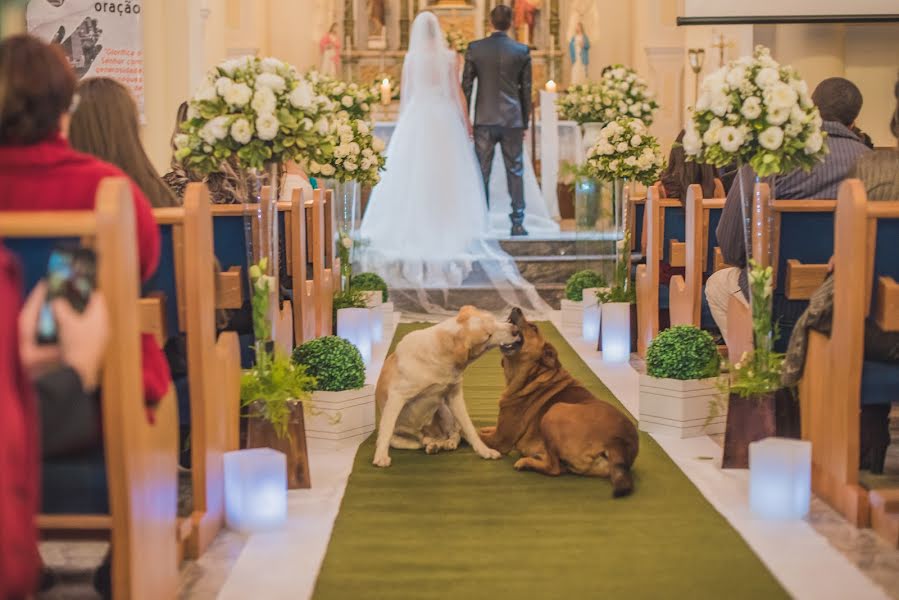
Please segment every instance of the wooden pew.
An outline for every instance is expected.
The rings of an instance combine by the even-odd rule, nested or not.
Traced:
[[[866,490],[859,483],[860,405],[867,400],[899,400],[899,367],[864,360],[865,319],[872,313],[887,331],[899,331],[895,321],[899,308],[894,282],[899,276],[899,263],[895,251],[895,241],[899,235],[899,200],[868,203],[863,184],[851,178],[841,185],[837,202],[835,230],[834,306],[831,337],[810,331],[803,377],[799,386],[803,438],[812,441],[812,490],[859,528],[870,525],[893,545],[899,545],[899,490]],[[878,319],[881,315],[888,316],[887,320]]]
[[[339,284],[339,260],[335,260],[335,244],[330,222],[332,192],[316,189],[310,202],[305,202],[306,220],[307,256],[312,265],[315,305],[315,314],[314,337],[330,336],[333,330],[332,315],[333,295]]]
[[[638,354],[644,357],[649,344],[659,332],[659,290],[660,262],[663,258],[663,234],[665,230],[665,212],[671,210],[672,220],[682,215],[683,209],[680,200],[661,197],[661,185],[657,183],[648,188],[645,208],[646,222],[644,230],[646,234],[645,263],[637,266],[636,275],[637,308],[638,318]]]
[[[186,391],[189,397],[191,470],[193,497],[193,512],[179,526],[179,537],[185,557],[197,558],[204,552],[224,523],[223,452],[238,449],[237,438],[229,435],[239,414],[240,354],[236,332],[226,332],[216,336],[216,307],[240,308],[241,304],[241,286],[228,281],[240,277],[240,269],[216,274],[214,261],[210,201],[206,185],[194,183],[187,186],[183,208],[154,209],[154,214],[161,231],[164,246],[157,273],[143,288],[166,295],[166,326],[163,330],[167,339],[186,333],[187,371]],[[215,277],[226,283],[219,298]]]
[[[262,192],[263,204],[229,205],[211,205],[213,223],[213,237],[215,253],[224,271],[231,271],[235,267],[239,267],[243,274],[247,275],[251,261],[255,264],[259,259],[259,220],[256,216],[260,211],[264,215],[268,214],[265,205],[270,202],[268,193]],[[291,301],[278,302],[278,291],[281,281],[277,281],[272,293],[271,303],[272,319],[272,337],[278,350],[288,354],[292,351],[294,344],[293,309]],[[249,219],[251,235],[256,240],[254,253],[251,257],[247,249],[245,228]],[[247,302],[252,297],[248,277],[244,276],[241,282],[243,289],[243,297]],[[289,203],[276,203],[275,209],[280,210],[289,208]],[[252,345],[252,338],[243,338],[241,345]]]
[[[284,210],[284,226],[285,254],[287,262],[287,272],[290,273],[293,287],[292,293],[294,336],[297,345],[314,338],[316,330],[316,299],[314,281],[310,276],[310,272],[308,268],[310,243],[307,239],[307,202],[303,197],[303,189],[294,189],[288,208]],[[309,197],[308,204],[312,204],[313,200]]]
[[[803,311],[811,294],[823,280],[828,259],[833,253],[833,223],[836,201],[827,199],[771,200],[768,184],[756,184],[750,218],[752,231],[751,235],[752,255],[759,264],[772,267],[774,286],[773,311],[774,322],[781,321],[780,339],[777,346],[782,349],[787,345],[793,325],[783,319],[791,321]],[[729,306],[728,322],[729,338],[727,342],[730,356],[739,358],[747,349],[746,340],[752,341],[750,309],[733,297]],[[812,280],[795,265],[813,265],[819,276],[816,282]],[[764,226],[770,222],[772,227]]]
[[[689,324],[699,327],[701,323],[702,293],[705,273],[711,273],[725,266],[721,260],[715,231],[726,201],[726,197],[703,198],[701,185],[691,185],[688,191],[686,206],[685,257],[685,276],[676,275],[671,278],[669,289],[669,301],[671,325]]]
[[[113,596],[117,598],[146,599],[175,598],[178,586],[176,527],[177,478],[177,404],[172,390],[164,397],[155,413],[155,423],[149,423],[143,400],[139,313],[139,280],[134,209],[128,181],[123,178],[106,178],[98,187],[95,211],[22,212],[5,213],[0,221],[0,236],[10,242],[14,252],[16,239],[42,240],[46,246],[61,238],[88,239],[98,256],[98,287],[105,295],[109,311],[110,337],[102,375],[103,464],[97,466],[106,482],[109,513],[40,515],[38,525],[46,537],[97,537],[112,542],[111,580]],[[43,276],[44,265],[36,277]]]

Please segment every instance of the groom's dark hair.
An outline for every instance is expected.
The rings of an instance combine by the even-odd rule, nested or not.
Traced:
[[[511,28],[513,15],[512,10],[509,6],[500,4],[493,8],[490,14],[490,19],[493,26],[497,31],[507,31]]]

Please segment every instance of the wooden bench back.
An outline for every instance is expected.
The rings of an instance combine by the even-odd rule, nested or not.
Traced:
[[[5,213],[0,221],[0,237],[42,239],[81,238],[89,240],[98,257],[97,287],[105,296],[109,310],[110,338],[103,369],[101,411],[110,514],[72,515],[42,515],[37,522],[48,536],[59,532],[82,535],[98,535],[110,540],[114,555],[111,574],[114,598],[174,598],[178,585],[176,529],[177,477],[177,405],[171,392],[163,398],[155,415],[155,424],[149,423],[143,401],[139,312],[139,280],[134,209],[128,180],[124,178],[106,178],[99,184],[95,211],[70,211]],[[36,277],[43,276],[45,264]]]

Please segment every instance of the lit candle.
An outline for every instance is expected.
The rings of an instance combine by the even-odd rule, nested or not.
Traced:
[[[546,84],[545,88],[547,92],[551,93],[555,93],[557,90],[557,85],[553,80],[549,80]]]
[[[384,78],[381,84],[381,103],[384,105],[389,105],[391,101],[392,92],[389,78]]]

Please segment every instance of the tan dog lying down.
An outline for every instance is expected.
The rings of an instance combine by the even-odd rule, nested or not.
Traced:
[[[467,306],[461,309],[457,316],[429,328],[411,332],[402,339],[384,365],[376,387],[376,402],[381,415],[373,464],[380,467],[390,466],[389,446],[399,449],[424,449],[430,454],[445,450],[455,450],[463,436],[482,458],[499,459],[499,453],[487,447],[481,440],[467,412],[462,389],[462,373],[468,365],[487,351],[496,347],[510,347],[521,340],[514,324],[497,320],[492,314]]]
[[[568,471],[582,475],[610,477],[614,496],[619,497],[631,493],[633,485],[630,469],[638,453],[638,433],[632,422],[610,404],[598,399],[579,383],[561,366],[555,348],[545,340],[535,324],[527,322],[520,310],[514,309],[509,319],[520,330],[522,342],[502,349],[504,356],[502,363],[507,384],[499,403],[500,410],[496,427],[482,428],[481,437],[485,444],[505,455],[515,448],[523,456],[513,465],[518,470],[530,469],[549,475],[558,475]]]

